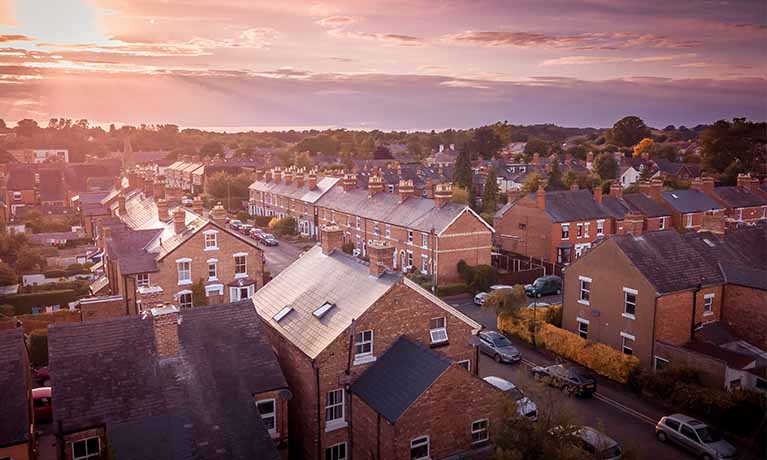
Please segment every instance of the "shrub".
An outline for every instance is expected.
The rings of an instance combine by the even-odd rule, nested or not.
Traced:
[[[460,260],[457,264],[457,270],[463,281],[467,284],[471,283],[473,276],[473,271],[469,265],[463,260]]]
[[[454,284],[442,286],[438,287],[436,291],[437,295],[441,297],[455,295],[464,293],[469,291],[468,285],[460,283],[461,284]]]
[[[263,228],[264,227],[268,227],[273,217],[269,216],[257,216],[253,217],[253,219],[255,226]]]
[[[251,216],[245,211],[240,211],[236,213],[236,218],[241,221],[241,222],[246,223],[249,221]]]
[[[29,340],[29,344],[30,362],[33,367],[37,367],[46,366],[48,363],[48,332],[47,328],[42,328],[40,329],[36,329],[30,332],[28,340]]]
[[[269,224],[269,228],[275,233],[282,236],[289,235],[293,235],[297,234],[296,225],[297,227],[296,220],[292,217],[288,216],[281,219],[275,218],[271,220]]]
[[[483,291],[487,291],[491,285],[496,284],[497,278],[497,271],[494,267],[487,265],[479,265],[471,268],[474,273],[471,281],[470,286],[474,292]]]
[[[424,274],[418,271],[417,272],[413,272],[406,275],[408,278],[427,290],[431,290],[432,284],[432,276]]]

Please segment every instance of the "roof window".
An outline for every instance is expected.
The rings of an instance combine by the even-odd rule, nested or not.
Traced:
[[[287,305],[274,315],[273,319],[278,323],[283,319],[292,311],[293,311],[293,307]]]
[[[320,307],[315,310],[314,309],[313,315],[319,319],[323,318],[324,315],[329,311],[337,305],[334,303],[328,302],[324,302]]]

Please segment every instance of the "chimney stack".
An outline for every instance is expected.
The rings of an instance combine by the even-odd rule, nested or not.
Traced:
[[[641,181],[643,182],[639,182],[639,192],[649,197],[652,197],[652,186],[650,182],[648,181]]]
[[[154,190],[154,181],[151,179],[146,179],[144,182],[144,186],[143,190],[145,196],[150,197],[148,196],[153,196]]]
[[[158,176],[158,181],[154,183],[154,190],[153,192],[155,199],[164,199],[165,197],[165,186],[164,177],[160,176],[159,178]]]
[[[398,189],[400,197],[401,202],[405,201],[408,197],[413,196],[415,192],[414,185],[412,180],[400,180],[399,182]]]
[[[161,198],[157,200],[158,219],[163,222],[167,221],[168,217],[168,202],[164,199]]]
[[[137,181],[138,175],[134,172],[132,171],[127,174],[129,188],[136,188],[137,186]]]
[[[139,175],[136,175],[136,183],[135,188],[139,190],[143,191],[144,189],[145,180],[143,176]]]
[[[266,170],[264,174],[264,182],[268,182],[267,183],[272,181],[272,173],[270,170]]]
[[[540,183],[536,192],[536,206],[540,209],[545,209],[546,197],[546,192],[544,186]]]
[[[343,242],[343,232],[340,226],[334,224],[332,225],[325,225],[320,229],[321,243],[322,250],[324,254],[329,254],[336,249],[341,249]]]
[[[650,185],[650,195],[654,200],[658,201],[662,201],[663,182],[660,178],[656,178],[651,180]]]
[[[318,178],[317,177],[316,171],[312,170],[314,171],[310,171],[307,177],[307,186],[309,190],[315,190],[317,187]]]
[[[282,180],[282,173],[279,167],[273,169],[274,182],[277,184],[280,184]]]
[[[519,198],[521,194],[521,190],[519,189],[515,189],[509,188],[506,193],[507,197],[507,203],[511,203],[515,201]]]
[[[157,353],[160,358],[170,358],[178,356],[179,348],[179,343],[178,326],[180,321],[178,308],[171,305],[150,309],[153,320],[155,342]]]
[[[425,195],[427,198],[431,198],[433,199],[435,195],[435,187],[431,178],[432,177],[428,177],[425,182],[425,186],[424,191],[425,191]]]
[[[256,181],[263,181],[264,177],[264,172],[262,169],[258,169],[255,173],[255,177]]]
[[[758,180],[752,180],[751,176],[748,172],[744,174],[742,173],[738,174],[737,181],[737,187],[749,190],[755,192],[759,184]]]
[[[725,234],[726,227],[725,226],[725,218],[723,213],[719,213],[711,211],[705,211],[704,213],[699,231],[707,231],[721,237]]]
[[[119,174],[114,180],[114,184],[113,185],[114,189],[118,191],[122,189],[122,178]]]
[[[368,245],[367,252],[369,259],[369,264],[370,276],[379,277],[386,272],[387,269],[391,269],[393,265],[393,247],[385,241],[374,240]]]
[[[293,180],[293,174],[292,170],[288,169],[284,172],[284,181],[285,185],[291,185]]]
[[[634,236],[638,236],[642,235],[644,227],[644,217],[641,213],[633,211],[629,211],[624,214],[623,230],[621,234],[630,234]]]
[[[610,188],[610,196],[614,197],[619,199],[623,197],[623,189],[619,181],[616,180],[611,183]]]
[[[452,187],[452,183],[441,183],[436,185],[434,196],[435,204],[439,209],[451,201],[453,194]]]
[[[126,198],[124,194],[120,194],[118,198],[118,205],[119,215],[122,216],[126,214],[127,213]]]
[[[201,196],[199,195],[198,195],[193,199],[192,204],[192,211],[199,215],[202,216],[204,211],[204,202]]]
[[[384,188],[384,182],[382,177],[377,174],[369,177],[368,184],[368,196],[372,198],[375,194],[383,192]]]
[[[356,188],[357,178],[356,174],[350,173],[345,173],[341,180],[344,191],[347,192]]]
[[[224,225],[227,214],[221,202],[218,202],[211,210],[209,213],[209,218],[221,225]]]
[[[597,185],[594,189],[594,199],[597,204],[601,204],[602,202],[603,194],[601,185]]]
[[[181,208],[176,208],[173,212],[173,220],[174,232],[177,234],[181,234],[186,230],[186,226],[185,222],[186,212]]]

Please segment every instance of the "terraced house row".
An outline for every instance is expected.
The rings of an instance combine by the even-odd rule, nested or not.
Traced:
[[[457,263],[464,259],[469,265],[490,264],[493,229],[466,205],[452,202],[452,185],[445,183],[434,185],[433,198],[417,197],[412,180],[401,180],[393,193],[384,191],[384,179],[378,175],[368,176],[365,187],[361,186],[355,174],[344,174],[342,178],[319,177],[316,172],[276,168],[257,175],[257,180],[250,187],[250,214],[258,216],[292,217],[296,219],[297,230],[305,235],[318,238],[320,225],[337,225],[342,229],[344,242],[353,244],[358,256],[367,257],[370,245],[376,240],[386,241],[392,248],[392,269],[404,272],[417,272],[432,276],[435,285],[458,281]]]

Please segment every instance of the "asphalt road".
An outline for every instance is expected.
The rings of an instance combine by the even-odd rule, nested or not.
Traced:
[[[539,411],[544,417],[547,411],[557,410],[557,413],[578,424],[591,426],[603,432],[619,442],[625,451],[633,451],[638,459],[664,460],[693,459],[691,455],[675,446],[661,443],[655,439],[654,427],[656,422],[664,413],[649,403],[640,399],[616,384],[599,379],[597,395],[590,398],[569,398],[559,391],[541,384],[532,379],[530,372],[530,366],[556,364],[556,358],[534,348],[525,342],[511,338],[515,346],[522,352],[523,362],[516,364],[498,364],[490,357],[482,355],[479,364],[480,377],[496,376],[509,380],[519,387],[539,405]],[[495,329],[495,312],[475,306],[470,296],[448,299],[450,303],[488,329]],[[543,298],[538,301],[556,303],[556,298]]]
[[[273,276],[275,276],[296,260],[300,256],[303,251],[299,248],[291,244],[286,241],[280,240],[278,246],[269,247],[261,244],[260,247],[264,253],[266,268],[271,274]]]

